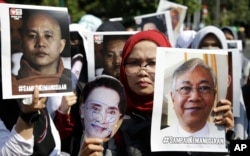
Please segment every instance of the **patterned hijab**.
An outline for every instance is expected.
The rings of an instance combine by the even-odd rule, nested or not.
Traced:
[[[128,84],[127,77],[125,71],[124,66],[121,66],[120,73],[120,80],[124,86],[126,92],[127,100],[127,114],[131,114],[133,112],[138,112],[150,115],[152,114],[153,102],[153,95],[143,96],[136,94],[130,89]],[[130,37],[127,41],[123,49],[122,60],[121,64],[124,64],[126,60],[130,54],[135,45],[136,44],[141,41],[146,40],[152,41],[158,45],[160,47],[171,47],[170,43],[164,34],[158,31],[154,30],[148,30],[146,31],[142,31],[135,34]]]

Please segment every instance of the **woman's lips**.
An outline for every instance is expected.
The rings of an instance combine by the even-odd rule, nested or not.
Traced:
[[[141,87],[145,87],[149,86],[150,83],[146,81],[140,81],[136,83]]]
[[[95,124],[91,124],[92,127],[97,131],[102,132],[107,129],[107,128],[96,125]]]

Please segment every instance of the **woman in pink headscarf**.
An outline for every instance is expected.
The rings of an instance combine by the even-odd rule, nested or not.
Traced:
[[[137,112],[137,111],[147,115],[151,116],[152,112],[153,103],[154,83],[156,56],[156,47],[171,47],[171,44],[163,34],[157,31],[153,30],[143,31],[129,38],[125,45],[123,50],[122,61],[122,65],[120,72],[120,80],[125,87],[128,103],[127,113],[130,114],[134,111]]]
[[[83,155],[89,155],[93,154],[98,155],[111,155],[107,152],[114,154],[115,153],[120,156],[129,156],[127,155],[135,156],[140,155],[145,156],[172,154],[169,152],[152,152],[150,146],[150,142],[151,120],[153,105],[154,83],[155,74],[156,52],[156,47],[171,47],[171,45],[167,38],[160,31],[153,30],[139,32],[129,38],[126,43],[123,50],[120,74],[120,80],[124,86],[127,98],[127,112],[128,118],[125,117],[121,126],[118,132],[115,136],[113,146],[111,141],[109,141],[108,147],[102,145],[102,140],[94,138],[90,138],[84,141],[81,153]],[[232,117],[231,106],[223,107],[223,111],[225,116],[226,126],[233,126]],[[188,155],[188,152],[172,152],[175,156],[179,154],[184,155]]]

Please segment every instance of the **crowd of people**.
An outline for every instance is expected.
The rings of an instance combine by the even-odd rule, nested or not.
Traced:
[[[35,83],[36,77],[44,77],[39,83],[58,83],[68,84],[68,90],[73,90],[72,95],[48,97],[39,97],[39,88],[35,85],[31,98],[3,100],[1,88],[0,120],[0,155],[73,155],[90,156],[95,155],[116,156],[179,155],[228,155],[228,152],[211,152],[187,151],[178,152],[174,151],[168,152],[164,151],[158,152],[151,151],[150,142],[151,124],[154,101],[156,54],[157,47],[170,47],[198,49],[228,49],[227,40],[238,39],[234,31],[228,28],[220,28],[213,26],[207,26],[199,30],[183,30],[173,45],[164,33],[153,28],[149,30],[143,30],[136,32],[128,38],[103,38],[104,43],[94,50],[95,55],[100,57],[93,62],[89,61],[88,55],[89,49],[85,36],[82,32],[87,31],[90,25],[83,27],[80,22],[69,24],[71,54],[72,66],[71,74],[61,55],[66,43],[62,35],[60,24],[54,16],[40,12],[36,12],[23,21],[20,27],[20,37],[23,43],[15,53],[22,51],[21,66],[17,76],[12,78],[13,83]],[[207,124],[207,118],[212,111],[214,116],[211,122],[222,129],[227,141],[238,139],[243,140],[248,139],[250,134],[249,121],[249,102],[248,95],[250,88],[246,80],[238,83],[242,89],[240,96],[240,115],[236,117],[233,113],[232,89],[231,84],[232,72],[228,72],[228,91],[225,99],[219,99],[218,104],[213,108],[216,92],[216,78],[210,68],[198,60],[191,60],[179,68],[173,77],[176,81],[171,94],[175,110],[181,123],[179,126],[191,136],[198,134],[209,133],[209,128],[215,128]],[[125,27],[119,22],[104,22],[93,29],[91,26],[91,31],[126,31]],[[194,103],[199,106],[196,117],[183,113],[182,107],[187,103]],[[95,69],[103,68],[101,75],[92,80],[88,80],[88,66],[95,66]],[[240,70],[249,72],[248,66],[245,62]],[[182,81],[186,83],[184,87],[180,86]],[[241,58],[248,61],[245,57],[242,53]],[[186,66],[192,68],[192,70],[187,69]],[[18,94],[14,88],[14,94]],[[176,132],[174,126],[172,132]],[[198,123],[198,119],[203,121]]]

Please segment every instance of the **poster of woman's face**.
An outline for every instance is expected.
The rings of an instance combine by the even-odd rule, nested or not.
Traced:
[[[103,87],[99,87],[99,88],[94,89],[90,95],[89,96],[85,104],[84,115],[85,113],[85,127],[89,127],[86,130],[88,136],[91,137],[105,138],[111,135],[116,123],[117,123],[120,118],[121,114],[118,107],[119,98],[118,93],[117,93],[111,89],[108,89]],[[108,95],[110,97],[114,97],[112,98],[104,98]],[[106,96],[102,94],[104,91]]]
[[[107,140],[113,136],[120,126],[122,121],[126,106],[125,99],[125,94],[122,86],[119,81],[114,78],[110,76],[98,76],[96,80],[89,82],[85,87],[83,93],[84,97],[87,97],[81,105],[80,109],[81,113],[83,127],[85,128],[85,136],[93,138],[99,138]]]

